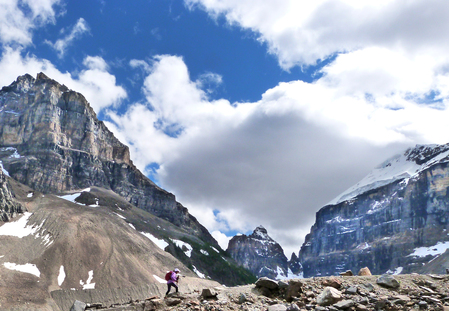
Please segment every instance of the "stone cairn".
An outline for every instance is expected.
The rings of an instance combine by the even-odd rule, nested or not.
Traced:
[[[185,311],[189,310],[196,311],[305,311],[309,310],[326,311],[349,311],[382,310],[386,311],[407,310],[436,310],[449,311],[449,275],[424,275],[414,274],[393,276],[389,275],[373,276],[365,270],[356,276],[336,276],[278,281],[263,277],[252,285],[229,288],[224,288],[205,289],[191,293],[173,294],[161,299],[155,296],[142,301],[131,301],[126,304],[106,307],[101,304],[87,304],[76,300],[70,311],[81,311],[92,310],[115,311],[121,310],[136,311]]]

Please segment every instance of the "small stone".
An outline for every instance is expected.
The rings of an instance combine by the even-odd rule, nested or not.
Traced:
[[[245,294],[241,294],[239,297],[239,299],[238,303],[241,304],[242,304],[247,301],[247,298]]]
[[[268,307],[268,311],[287,311],[287,307],[285,305],[281,304],[274,304],[276,305],[272,305]]]
[[[333,305],[333,306],[339,309],[347,309],[352,307],[353,305],[354,307],[354,301],[352,300],[343,300],[338,302],[334,304]]]
[[[348,294],[353,295],[357,294],[357,290],[358,290],[356,286],[351,286],[345,290],[345,293]]]
[[[201,297],[204,299],[216,299],[218,294],[214,291],[208,288],[204,289],[202,291]]]
[[[168,306],[174,306],[179,304],[183,301],[181,299],[175,298],[168,298],[166,299],[165,300],[165,304]]]
[[[302,289],[304,285],[302,281],[298,279],[293,279],[289,281],[289,284],[286,293],[286,298],[287,302],[292,302],[294,298],[300,296],[300,295],[303,291]]]
[[[368,292],[373,292],[374,290],[374,285],[370,283],[366,283],[361,285],[360,286]]]
[[[423,309],[427,308],[428,305],[426,301],[419,301],[418,306],[420,306],[418,307]]]
[[[301,310],[297,304],[294,303],[292,304],[291,305],[287,307],[287,311],[299,311]]]

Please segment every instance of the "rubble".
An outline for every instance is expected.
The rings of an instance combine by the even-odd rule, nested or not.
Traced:
[[[251,311],[306,311],[310,310],[323,311],[370,311],[379,310],[388,311],[411,310],[449,310],[449,275],[439,275],[441,276],[412,274],[410,275],[356,276],[347,277],[339,276],[286,280],[282,282],[283,286],[274,286],[280,282],[265,278],[252,285],[198,290],[191,293],[172,294],[165,298],[151,297],[144,301],[131,301],[127,304],[119,306],[87,305],[85,310],[90,311],[100,310],[105,311],[123,310],[136,311]],[[333,283],[337,280],[340,285],[339,290],[333,287],[324,285]],[[385,286],[384,281],[394,285]]]

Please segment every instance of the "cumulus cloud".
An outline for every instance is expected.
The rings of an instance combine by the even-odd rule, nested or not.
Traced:
[[[424,143],[426,137],[434,136],[437,131],[436,126],[422,126],[447,117],[445,113],[430,106],[403,99],[398,103],[389,93],[383,98],[374,98],[346,90],[341,92],[339,75],[333,76],[331,67],[327,68],[324,76],[313,83],[298,81],[282,83],[265,93],[260,101],[252,103],[231,103],[225,100],[209,100],[201,85],[191,80],[187,67],[181,57],[165,55],[155,57],[152,62],[133,61],[131,65],[148,69],[143,88],[147,100],[136,104],[123,115],[110,113],[112,130],[124,141],[130,144],[134,161],[143,170],[151,163],[159,163],[158,178],[162,186],[176,194],[177,198],[211,231],[252,231],[259,223],[274,231],[269,233],[289,251],[298,251],[304,236],[294,232],[306,232],[313,223],[316,211],[359,180],[375,166],[396,152],[401,151],[418,140]],[[449,138],[449,131],[442,131],[441,140]],[[391,109],[393,103],[402,108]]]
[[[16,0],[2,0],[0,3],[0,43],[5,44],[18,44],[24,46],[28,45],[32,43],[32,31],[37,27],[49,23],[54,23],[56,14],[54,7],[60,3],[60,0],[24,0],[20,1]]]
[[[71,28],[70,32],[66,34],[63,38],[59,39],[54,43],[47,40],[45,42],[51,46],[58,53],[58,57],[61,58],[63,57],[67,49],[75,40],[80,38],[84,34],[89,32],[89,27],[87,23],[83,18],[79,18],[76,24]],[[65,30],[62,30],[63,35],[64,34]]]
[[[97,113],[103,109],[115,105],[128,96],[123,87],[116,84],[115,76],[108,72],[108,67],[103,58],[96,56],[87,56],[83,62],[84,68],[76,75],[60,72],[49,60],[41,59],[29,54],[23,56],[20,49],[14,49],[9,47],[4,49],[0,59],[0,70],[2,74],[0,77],[0,85],[8,85],[14,81],[20,75],[27,73],[36,76],[38,72],[43,72],[48,76],[74,90],[82,93],[86,98]]]
[[[317,60],[325,59],[336,53],[355,51],[370,46],[384,47],[388,49],[401,50],[404,54],[415,55],[427,53],[447,54],[449,46],[445,39],[449,31],[449,20],[446,18],[449,12],[449,2],[434,0],[419,0],[413,1],[391,0],[372,1],[366,0],[322,0],[312,1],[278,0],[261,1],[253,0],[185,0],[186,5],[192,8],[201,7],[214,17],[224,16],[230,24],[254,31],[259,36],[259,40],[267,44],[270,52],[278,56],[280,65],[286,69],[296,65],[315,64]]]

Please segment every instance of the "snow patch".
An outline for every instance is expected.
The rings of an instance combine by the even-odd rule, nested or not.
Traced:
[[[33,197],[34,193],[32,192],[31,192],[27,194],[28,199],[29,198]]]
[[[390,270],[390,269],[385,273],[388,274],[398,275],[403,271],[403,267],[398,267],[394,270]]]
[[[209,256],[209,253],[205,250],[201,249],[200,252],[205,255],[208,256]]]
[[[26,273],[32,274],[38,277],[40,277],[40,272],[38,268],[37,268],[35,264],[31,264],[29,263],[22,265],[18,265],[14,263],[6,262],[3,264],[7,269],[12,270],[14,270]]]
[[[125,220],[127,219],[123,216],[117,213],[114,212],[112,213]]]
[[[58,279],[58,285],[61,286],[61,285],[64,281],[66,276],[64,269],[64,266],[61,265],[59,272]]]
[[[163,250],[170,244],[165,241],[166,240],[160,239],[159,239],[149,233],[145,232],[139,232],[143,235],[149,239],[160,248]]]
[[[193,265],[192,264],[193,270],[200,278],[204,279],[206,278],[205,274],[202,273]]]
[[[408,159],[409,155],[406,153],[401,155],[397,155],[389,159],[377,167],[358,183],[351,187],[327,204],[328,205],[335,205],[352,199],[363,193],[383,186],[402,179],[405,187],[407,184],[409,179],[414,177],[422,171],[439,162],[446,161],[446,159],[449,155],[449,150],[444,151],[421,165],[416,164],[413,160]],[[437,146],[426,146],[429,148],[434,148]],[[421,160],[424,160],[421,153]]]
[[[133,224],[129,223],[128,223],[130,227],[134,229],[135,231],[136,229]]]
[[[76,204],[81,205],[85,205],[74,200],[80,196],[82,192],[89,192],[91,191],[91,188],[87,188],[82,190],[81,191],[81,192],[67,195],[59,196],[58,197]]]
[[[211,247],[215,252],[220,253],[219,250],[214,247]]]
[[[187,255],[190,259],[193,248],[190,244],[189,244],[180,240],[171,239],[172,242],[176,244],[175,245],[182,249],[186,255],[186,257]],[[186,250],[185,251],[183,247],[185,247]]]
[[[83,286],[83,290],[86,289],[95,289],[95,283],[91,283],[91,282],[93,278],[93,270],[92,270],[88,272],[88,276],[89,275],[87,280],[85,284],[81,279],[79,284]]]
[[[166,280],[161,278],[156,275],[153,275],[154,278],[160,283],[167,283],[167,281]]]
[[[425,257],[429,255],[434,256],[438,256],[444,253],[449,247],[449,241],[445,242],[438,242],[436,245],[428,247],[423,247],[415,248],[413,253],[412,253],[406,257],[412,256],[417,257]]]

